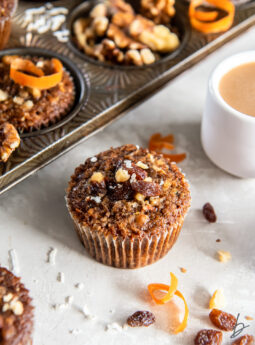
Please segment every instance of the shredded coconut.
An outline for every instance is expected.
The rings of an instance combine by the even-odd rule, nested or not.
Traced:
[[[70,334],[77,335],[83,332],[81,331],[83,330],[81,330],[77,328],[75,329],[73,329],[69,331]]]
[[[10,251],[9,249],[9,265],[10,269],[14,274],[18,275],[20,271],[19,262],[17,254],[15,249],[11,249]]]
[[[64,283],[65,279],[64,273],[63,272],[59,272],[57,276],[57,281],[61,282],[59,283]]]
[[[95,162],[97,161],[97,157],[93,157],[89,160],[94,163]]]
[[[127,168],[132,168],[132,164],[131,160],[124,160],[124,162]]]
[[[51,265],[55,265],[56,261],[55,263],[56,260],[57,250],[58,249],[51,247],[48,252],[47,262],[51,264]]]
[[[75,283],[75,288],[80,289],[78,290],[82,290],[84,288],[84,284],[82,283],[77,283],[76,285]]]
[[[96,201],[94,202],[99,203],[101,203],[101,197],[97,196],[96,197],[92,196],[91,195],[90,200]]]
[[[85,318],[89,320],[95,320],[96,318],[94,315],[93,316],[86,305],[82,308],[82,312]]]
[[[115,322],[112,323],[107,325],[106,324],[106,329],[104,330],[109,331],[113,331],[111,330],[116,331],[122,331],[123,329],[123,327],[117,323]]]

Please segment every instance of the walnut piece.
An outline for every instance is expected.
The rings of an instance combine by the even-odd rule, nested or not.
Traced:
[[[20,144],[20,138],[18,133],[15,127],[11,124],[7,122],[0,126],[0,162],[6,162],[9,158],[12,153]]]
[[[157,24],[168,24],[173,16],[175,15],[175,10],[174,6],[175,4],[175,0],[141,0],[141,4],[142,12],[147,18],[153,19],[153,21]]]
[[[90,182],[95,182],[100,183],[104,181],[104,175],[100,172],[94,172],[90,179]]]
[[[227,251],[219,251],[217,252],[218,258],[218,259],[220,262],[225,263],[231,260],[232,258],[231,253]]]
[[[125,182],[129,180],[130,176],[127,170],[125,170],[121,168],[119,168],[116,172],[115,177],[116,181],[122,183],[120,182]]]
[[[225,298],[222,289],[217,289],[214,293],[211,299],[210,298],[209,307],[211,309],[223,309],[225,306]]]

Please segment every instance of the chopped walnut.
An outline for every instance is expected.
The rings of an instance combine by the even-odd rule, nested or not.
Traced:
[[[152,64],[159,58],[159,54],[153,52],[165,53],[169,52],[178,47],[179,43],[178,37],[165,26],[157,25],[151,20],[140,15],[136,15],[131,5],[122,0],[110,0],[103,4],[96,5],[91,11],[89,17],[85,18],[78,18],[73,25],[73,29],[76,41],[78,45],[86,54],[95,58],[101,61],[107,61],[113,63],[135,65],[139,66]],[[155,6],[163,11],[165,16],[169,8],[170,0],[159,0],[164,1],[163,5],[157,3]],[[106,38],[114,42],[115,46],[111,48],[104,42]]]
[[[143,64],[141,56],[138,50],[132,49],[131,49],[127,51],[126,56],[127,60],[131,62],[135,65],[140,66]]]
[[[174,6],[175,4],[175,0],[141,0],[141,4],[142,12],[147,18],[151,18],[157,24],[168,24],[173,16],[175,15],[175,10]]]
[[[23,108],[26,110],[31,110],[32,109],[34,105],[33,101],[29,100],[28,100],[23,104]]]
[[[225,298],[222,289],[217,289],[214,293],[211,299],[210,300],[209,305],[209,309],[223,309],[225,306]]]
[[[0,102],[6,101],[9,97],[9,94],[7,92],[0,89]]]
[[[6,162],[12,153],[20,144],[20,138],[18,133],[15,127],[11,124],[6,122],[0,126],[0,161]]]
[[[16,97],[13,97],[13,102],[19,105],[22,105],[24,102],[24,98],[18,96],[14,96]]]
[[[149,217],[147,215],[143,214],[140,214],[136,216],[136,221],[139,226],[143,226],[145,224],[149,221]]]
[[[145,196],[144,195],[140,193],[136,193],[135,198],[137,201],[143,202],[145,198]]]
[[[143,169],[148,169],[149,168],[148,165],[143,163],[144,162],[138,161],[136,164],[137,166]]]
[[[103,180],[104,182],[104,175],[100,172],[94,172],[90,179],[90,182],[94,182],[101,183]]]
[[[106,17],[97,17],[93,20],[92,24],[92,28],[95,30],[96,33],[99,37],[104,35],[106,33],[109,23],[109,19]]]
[[[102,3],[98,4],[94,7],[90,13],[90,17],[92,18],[101,17],[105,17],[107,14],[107,8],[106,4]]]
[[[130,175],[129,175],[128,171],[121,168],[120,168],[116,171],[115,178],[117,182],[125,182],[129,180],[130,179]]]
[[[231,253],[227,251],[218,251],[217,253],[218,259],[220,262],[225,263],[231,260],[232,258]]]

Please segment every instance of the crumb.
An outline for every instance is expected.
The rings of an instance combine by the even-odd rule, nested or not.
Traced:
[[[254,318],[250,316],[245,316],[245,319],[250,321],[254,320]]]
[[[210,300],[209,305],[209,309],[223,309],[225,306],[225,298],[222,289],[217,289],[214,293]]]
[[[127,323],[126,323],[122,326],[123,330],[127,330],[129,327]]]
[[[216,239],[217,244],[218,243],[221,242],[221,239]]]
[[[73,296],[68,296],[65,298],[65,302],[67,305],[71,305],[73,302],[73,298],[74,300]]]
[[[180,271],[183,273],[186,273],[187,271],[188,270],[182,267],[180,267]]]
[[[47,263],[50,263],[51,265],[55,265],[55,261],[57,252],[57,250],[58,249],[51,247],[48,252],[47,255]]]
[[[218,251],[217,253],[218,259],[219,261],[224,263],[230,261],[232,258],[231,253],[227,251]]]

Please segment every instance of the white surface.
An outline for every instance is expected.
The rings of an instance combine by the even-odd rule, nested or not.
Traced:
[[[255,147],[255,117],[246,115],[236,110],[227,104],[221,96],[219,90],[220,81],[224,75],[237,66],[251,62],[255,62],[255,50],[249,50],[233,55],[222,61],[215,69],[211,75],[209,80],[205,105],[203,115],[201,137],[202,145],[209,158],[218,166],[228,172],[240,177],[255,178],[255,160],[250,157],[254,157]]]
[[[17,252],[22,280],[30,290],[34,300],[36,319],[34,345],[93,345],[176,344],[189,345],[193,343],[194,335],[202,328],[212,327],[209,321],[207,308],[210,294],[217,288],[223,288],[227,303],[226,310],[235,314],[241,312],[241,321],[246,314],[255,317],[255,258],[254,254],[255,232],[255,181],[238,179],[225,173],[212,164],[205,155],[200,145],[200,124],[209,74],[222,59],[241,50],[255,49],[255,28],[210,56],[202,62],[176,79],[157,95],[102,132],[80,145],[5,194],[0,199],[0,263],[8,267],[8,251],[14,248]],[[68,180],[75,167],[87,158],[111,146],[133,143],[145,146],[150,135],[156,131],[175,134],[177,148],[188,153],[188,158],[181,165],[191,183],[192,197],[192,206],[178,241],[168,255],[156,264],[137,270],[120,270],[102,265],[89,258],[75,233],[65,206],[64,195]],[[169,325],[174,305],[156,307],[151,301],[146,290],[147,284],[153,282],[168,283],[170,270],[179,277],[179,288],[186,297],[190,310],[189,324],[184,333],[179,335],[169,335]],[[113,323],[124,324],[127,316],[140,309],[150,310],[156,313],[157,323],[149,328],[114,330]],[[201,214],[201,208],[207,200],[215,206],[219,221],[215,224],[208,224]],[[224,265],[215,259],[216,250],[229,250],[234,258]],[[57,248],[55,266],[47,262],[49,248]],[[244,321],[251,326],[246,332],[255,334],[255,321]],[[65,283],[57,281],[58,272],[64,272]],[[230,344],[230,333],[224,333],[224,344]],[[75,288],[76,283],[84,283],[84,289]],[[186,274],[179,272],[179,266],[188,269]],[[55,304],[63,306],[55,309],[51,306]],[[111,330],[105,331],[108,324]],[[215,242],[218,237],[222,243]]]

